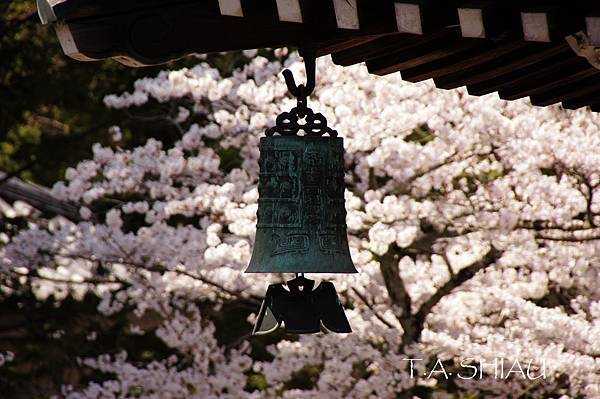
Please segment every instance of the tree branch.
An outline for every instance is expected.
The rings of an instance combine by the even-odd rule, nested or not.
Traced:
[[[376,318],[389,328],[396,328],[393,324],[388,321],[375,310],[373,306],[362,293],[359,292],[356,288],[352,287],[352,290],[363,303],[369,308]]]
[[[14,270],[10,271],[16,275],[22,277],[33,278],[47,281],[55,283],[60,283],[74,285],[88,285],[109,284],[124,284],[124,282],[118,280],[114,280],[97,278],[91,278],[78,281],[70,279],[66,279],[44,276],[43,276],[36,272],[35,274],[22,273]]]
[[[248,301],[255,303],[256,305],[260,305],[260,301],[262,298],[257,297],[253,295],[245,296],[239,292],[228,289],[219,284],[200,275],[195,274],[182,270],[177,269],[173,270],[168,269],[157,265],[149,268],[137,265],[140,267],[150,271],[161,272],[172,272],[192,278],[202,282],[203,283],[218,289],[229,295],[241,300]]]
[[[455,275],[454,271],[453,271],[451,263],[446,253],[447,252],[441,252],[443,253],[439,254],[443,259],[447,267],[447,269],[451,278],[453,278]]]
[[[582,184],[586,187],[587,193],[584,195],[586,199],[586,214],[588,222],[592,228],[596,228],[597,226],[594,220],[594,214],[592,210],[592,206],[594,198],[594,190],[589,180],[589,179],[582,177]]]
[[[462,269],[451,278],[441,287],[424,303],[420,307],[415,316],[418,334],[420,334],[423,328],[426,317],[441,300],[441,299],[450,294],[453,290],[472,278],[480,271],[488,267],[497,261],[502,256],[503,252],[493,248],[479,261],[469,266]]]
[[[3,180],[7,174],[0,172],[0,197],[10,202],[18,201],[23,201],[42,212],[59,215],[64,217],[74,222],[80,221],[81,219],[78,206],[59,199],[52,195],[49,189],[38,185],[26,182],[16,177],[13,177]]]
[[[106,263],[119,264],[152,272],[162,273],[171,272],[186,276],[218,289],[219,290],[232,297],[249,302],[255,305],[260,305],[261,298],[254,296],[255,295],[245,296],[239,292],[231,290],[203,276],[179,269],[169,269],[159,264],[151,266],[137,263],[130,260],[122,259],[102,259]],[[98,262],[99,260],[86,255],[72,254],[64,254],[54,253],[47,251],[40,251],[43,255],[62,257],[75,260],[79,259],[92,262]]]
[[[389,298],[399,311],[396,317],[400,323],[404,332],[402,348],[405,343],[414,341],[419,334],[416,328],[415,320],[412,316],[411,311],[412,302],[399,271],[399,261],[404,252],[394,244],[384,255],[379,258],[381,272],[385,283]]]
[[[416,172],[416,173],[407,180],[407,183],[412,183],[416,180],[434,171],[450,164],[457,161],[454,157],[458,154],[456,151],[450,155],[443,160],[429,167]],[[471,155],[464,158],[467,159],[474,155]]]
[[[549,241],[568,242],[583,242],[600,240],[600,236],[578,237],[571,236],[565,237],[554,237],[548,236],[541,234],[539,234],[535,236],[536,239]]]

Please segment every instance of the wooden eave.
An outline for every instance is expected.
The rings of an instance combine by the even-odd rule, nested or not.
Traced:
[[[55,23],[65,54],[83,61],[112,58],[132,66],[158,64],[190,54],[281,46],[314,47],[319,55],[331,54],[334,62],[344,66],[365,62],[369,72],[380,75],[399,72],[404,80],[415,82],[433,79],[437,87],[448,89],[465,86],[471,94],[480,95],[496,92],[507,101],[529,96],[533,104],[543,106],[561,102],[565,108],[591,107],[600,111],[600,54],[596,62],[596,46],[600,46],[600,6],[588,1],[517,1],[497,0],[475,1],[424,0],[79,0],[40,0],[45,20]]]

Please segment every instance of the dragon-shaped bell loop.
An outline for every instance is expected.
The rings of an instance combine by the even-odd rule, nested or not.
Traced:
[[[312,47],[301,49],[301,54],[304,60],[306,71],[306,84],[297,85],[292,72],[287,69],[282,72],[289,92],[297,99],[297,106],[288,112],[283,112],[277,117],[275,126],[267,129],[266,136],[270,137],[275,134],[279,134],[283,136],[296,136],[300,131],[304,131],[307,135],[315,137],[322,136],[327,133],[330,137],[335,137],[339,134],[335,130],[328,127],[326,118],[320,113],[316,113],[308,107],[307,100],[310,95],[314,92],[316,81],[316,53]]]
[[[299,112],[301,117],[306,116],[307,103],[307,99],[314,91],[316,83],[316,52],[311,48],[306,48],[301,50],[301,54],[304,60],[307,80],[305,84],[297,85],[294,78],[292,71],[287,69],[282,72],[289,92],[297,99]]]

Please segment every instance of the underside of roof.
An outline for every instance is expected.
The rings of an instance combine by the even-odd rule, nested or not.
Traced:
[[[111,58],[132,66],[162,63],[188,54],[283,46],[312,47],[320,55],[332,54],[333,62],[344,66],[365,62],[370,73],[381,75],[399,72],[404,80],[415,82],[433,78],[437,87],[447,89],[465,86],[473,96],[496,92],[507,101],[529,96],[533,104],[543,106],[561,102],[564,107],[573,109],[588,105],[595,111],[600,111],[600,6],[596,1],[514,1],[500,0],[478,1],[424,0],[104,0],[37,0],[42,21],[55,23],[57,33],[66,54],[81,61]]]

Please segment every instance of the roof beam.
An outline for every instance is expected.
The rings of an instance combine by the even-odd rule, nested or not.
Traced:
[[[222,16],[223,15],[228,16],[243,17],[244,13],[242,7],[242,0],[218,0],[219,9]]]
[[[469,41],[461,40],[457,31],[453,29],[444,31],[444,35],[436,37],[426,42],[418,44],[397,52],[372,59],[367,61],[367,67],[370,73],[380,75],[384,75],[425,64],[456,53],[475,45],[476,44]]]
[[[330,54],[335,54],[343,52],[366,44],[367,43],[373,42],[380,38],[383,35],[371,35],[367,36],[360,36],[341,39],[330,41],[323,41],[319,42],[319,46],[316,52],[316,54],[318,57]]]
[[[509,100],[515,100],[519,98],[536,95],[545,92],[559,88],[563,85],[568,85],[598,73],[585,59],[574,56],[566,59],[532,72],[512,82],[511,85],[499,90],[499,95],[502,99]]]
[[[521,30],[518,10],[505,1],[500,2],[496,1],[487,0],[485,1],[480,1],[460,3],[457,9],[459,22],[462,36],[466,38],[482,38],[493,39],[509,31]]]
[[[299,0],[276,0],[276,3],[278,19],[283,22],[289,22],[300,23],[304,22],[304,16],[303,18],[302,8]]]
[[[543,11],[525,11],[521,13],[521,18],[524,40],[539,42],[551,42],[551,32],[548,13]]]
[[[413,82],[417,82],[431,78],[435,78],[447,74],[453,73],[470,68],[476,67],[481,64],[495,59],[503,55],[510,54],[527,46],[527,43],[519,40],[510,39],[506,39],[498,43],[485,41],[484,42],[473,40],[470,47],[464,47],[464,51],[456,52],[433,62],[421,65],[417,67],[401,71],[403,79]]]
[[[358,30],[360,27],[358,12],[357,0],[325,0],[322,2],[332,1],[334,8],[337,28],[342,29]]]
[[[582,16],[577,13],[571,5],[562,6],[530,7],[522,10],[520,14],[524,40],[540,42],[554,42],[563,41],[564,37],[584,28],[584,20]]]
[[[423,45],[432,40],[446,33],[439,33],[435,35],[418,36],[409,34],[398,33],[378,38],[372,41],[332,54],[333,62],[339,65],[347,66],[377,58],[389,54],[393,54],[418,45]]]
[[[594,70],[595,73],[591,76],[584,79],[577,80],[554,90],[543,91],[543,93],[530,96],[532,104],[542,106],[547,106],[556,103],[575,99],[590,94],[596,94],[600,89],[600,71]]]
[[[401,0],[395,2],[395,13],[397,28],[399,32],[415,34],[421,35],[437,31],[449,25],[456,25],[458,21],[456,10],[452,8],[450,2],[430,0]]]
[[[299,3],[303,18],[303,36],[299,41],[290,44],[300,47],[315,41],[320,41],[319,38],[326,38],[330,41],[332,40],[347,39],[361,35],[360,26],[358,19],[357,0],[299,0]],[[250,1],[261,1],[259,0],[247,0]]]
[[[396,33],[397,31],[396,21],[394,9],[394,4],[393,0],[356,0],[359,24],[361,33],[364,34],[377,34]]]
[[[475,95],[483,95],[509,87],[516,81],[523,81],[524,76],[531,80],[531,76],[544,72],[544,68],[555,65],[565,60],[565,55],[573,64],[572,50],[565,44],[550,47],[546,50],[537,52],[529,56],[518,58],[512,62],[508,62],[489,71],[482,71],[478,74],[473,75],[473,80],[467,84],[467,89],[470,94]]]
[[[434,79],[437,87],[447,89],[451,89],[467,85],[471,85],[483,82],[499,81],[501,77],[531,65],[538,63],[558,54],[562,54],[571,51],[566,44],[554,45],[545,45],[539,44],[524,47],[494,59],[480,63],[472,67],[462,69],[458,71],[442,75]],[[482,94],[497,90],[497,88],[492,90]]]
[[[593,92],[593,93],[585,95],[569,100],[563,101],[562,106],[566,109],[576,109],[587,106],[592,103],[598,100],[598,96],[597,92]]]
[[[589,38],[592,45],[600,47],[600,16],[588,16],[585,18],[586,32]]]

